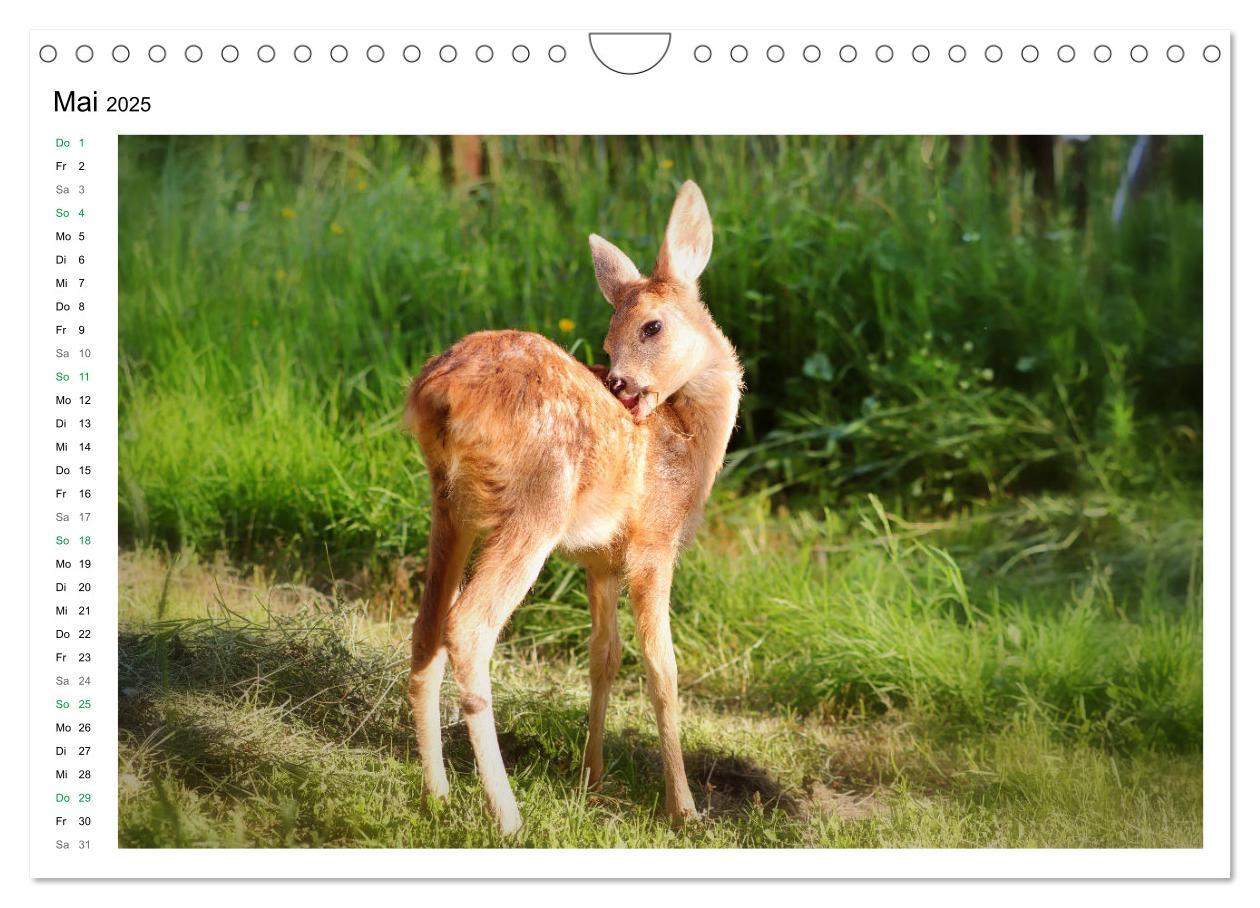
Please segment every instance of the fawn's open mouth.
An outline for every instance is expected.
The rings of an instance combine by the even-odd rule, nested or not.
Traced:
[[[655,407],[657,396],[655,392],[644,390],[633,394],[625,395],[617,395],[618,401],[637,419],[642,419],[647,417]]]

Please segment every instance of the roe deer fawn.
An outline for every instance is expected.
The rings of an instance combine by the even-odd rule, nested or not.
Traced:
[[[554,549],[585,567],[593,628],[590,646],[590,718],[583,768],[592,786],[602,777],[604,720],[610,685],[622,659],[616,612],[623,579],[629,590],[663,753],[667,816],[678,819],[695,813],[680,746],[677,671],[670,630],[669,597],[676,554],[694,536],[735,422],[742,381],[740,361],[699,297],[698,279],[712,252],[712,224],[701,190],[688,180],[677,193],[655,269],[645,278],[623,252],[595,234],[589,237],[598,287],[614,309],[604,347],[612,360],[608,371],[589,369],[544,336],[514,330],[472,333],[429,361],[409,387],[406,422],[420,443],[431,479],[433,516],[426,580],[414,633],[409,687],[426,790],[439,798],[448,794],[440,737],[439,689],[448,656],[490,810],[504,835],[519,829],[521,819],[499,751],[493,714],[489,662],[497,637]],[[482,545],[463,589],[464,565],[478,536]]]

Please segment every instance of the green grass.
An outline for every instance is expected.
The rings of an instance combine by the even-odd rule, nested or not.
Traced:
[[[703,286],[718,321],[740,347],[750,387],[700,542],[680,560],[671,608],[684,700],[683,744],[703,821],[679,830],[661,822],[655,734],[628,618],[622,617],[629,650],[610,716],[608,781],[600,792],[580,791],[576,772],[585,736],[587,609],[580,570],[554,558],[509,626],[494,665],[497,719],[527,823],[522,846],[1195,847],[1202,842],[1201,143],[1193,136],[1163,142],[1152,178],[1119,226],[1109,221],[1110,200],[1131,143],[1118,136],[1059,146],[1060,189],[1045,197],[1004,140],[925,138],[507,138],[486,140],[487,175],[461,183],[442,139],[127,137],[120,153],[121,842],[126,846],[494,845],[460,723],[450,715],[451,803],[425,803],[406,710],[404,659],[428,532],[428,486],[417,448],[398,426],[403,387],[427,357],[473,329],[510,326],[540,331],[594,360],[609,316],[591,276],[584,235],[596,229],[648,265],[678,181],[692,176],[705,188],[716,223],[715,253]]]
[[[1149,550],[1132,604],[1117,600],[1123,537],[1098,544],[1098,561],[1075,582],[1062,555],[1051,566],[1020,567],[985,592],[945,551],[1035,518],[1024,512],[977,527],[901,528],[873,503],[846,536],[840,519],[772,518],[745,502],[725,515],[681,564],[674,599],[688,771],[707,818],[692,828],[672,829],[657,816],[661,787],[654,729],[629,620],[623,615],[629,650],[610,720],[608,782],[598,794],[578,790],[578,769],[585,734],[584,604],[566,589],[539,587],[518,613],[495,662],[496,718],[529,827],[518,844],[540,846],[902,846],[1193,847],[1201,838],[1201,605],[1196,584],[1169,567],[1195,561],[1196,542],[1174,534]],[[357,592],[349,581],[329,593],[242,576],[224,565],[130,555],[123,560],[121,838],[124,845],[495,845],[500,841],[484,813],[458,711],[448,712],[447,755],[455,778],[452,803],[440,809],[422,796],[405,696],[409,604],[406,586]],[[1049,587],[1033,580],[1053,567],[1063,582]],[[1145,523],[1112,534],[1148,532]]]

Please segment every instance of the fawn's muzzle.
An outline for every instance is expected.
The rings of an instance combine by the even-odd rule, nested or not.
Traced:
[[[606,380],[606,385],[622,405],[637,418],[645,417],[650,410],[643,407],[644,390],[635,383],[627,380],[618,375],[610,374]]]

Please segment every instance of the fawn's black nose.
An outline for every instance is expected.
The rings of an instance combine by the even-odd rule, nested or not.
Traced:
[[[609,376],[607,380],[607,385],[610,391],[615,395],[619,396],[626,390],[626,384],[625,380],[619,377]]]

